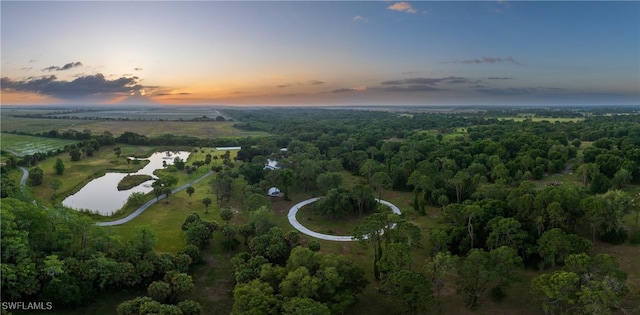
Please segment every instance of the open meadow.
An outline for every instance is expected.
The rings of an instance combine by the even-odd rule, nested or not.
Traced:
[[[234,127],[235,121],[216,121],[215,117],[219,112],[208,107],[196,107],[185,113],[184,109],[173,107],[164,107],[159,109],[147,111],[135,108],[131,109],[118,108],[76,113],[54,114],[58,112],[47,109],[27,109],[11,107],[3,110],[0,127],[1,132],[15,132],[40,133],[55,130],[61,133],[67,130],[72,129],[82,132],[89,129],[93,135],[109,132],[116,137],[127,131],[151,137],[166,134],[189,136],[201,138],[209,138],[222,137],[235,138],[251,136],[262,136],[267,134],[262,132],[241,130]],[[209,117],[210,120],[190,120],[204,117]],[[77,118],[65,117],[69,115]]]
[[[63,149],[65,146],[77,143],[79,141],[61,139],[37,137],[22,135],[4,133],[0,133],[0,150],[4,150],[17,156],[31,155],[35,153],[46,153],[49,151],[55,151],[59,149]]]

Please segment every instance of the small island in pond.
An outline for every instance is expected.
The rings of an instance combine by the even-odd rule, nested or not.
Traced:
[[[153,179],[153,177],[149,175],[127,175],[119,182],[117,188],[119,191],[126,190],[130,189],[137,186],[142,183],[147,181]]]

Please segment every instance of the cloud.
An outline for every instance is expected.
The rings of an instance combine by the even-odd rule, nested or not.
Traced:
[[[511,77],[489,77],[486,79],[493,80],[511,80],[515,78]]]
[[[354,23],[355,22],[368,22],[368,19],[360,15],[358,15],[353,18]]]
[[[424,84],[417,84],[415,85],[402,86],[394,85],[396,86],[380,87],[375,89],[387,92],[416,92],[435,91],[439,91],[444,89],[433,87],[435,86]]]
[[[142,71],[143,69],[144,68],[137,67],[133,69],[136,71]]]
[[[410,3],[406,2],[398,2],[386,8],[389,10],[392,10],[402,12],[412,13],[412,14],[417,12],[412,6]]]
[[[94,75],[81,76],[71,81],[59,81],[55,75],[45,76],[37,78],[32,77],[25,80],[21,80],[15,81],[7,77],[1,77],[1,89],[7,91],[16,91],[29,92],[65,99],[71,99],[96,95],[115,94],[130,94],[147,87],[138,84],[139,77],[122,77],[112,80],[105,79],[103,74],[99,73]]]
[[[287,83],[275,86],[278,88],[285,88],[296,85],[312,85],[310,86],[316,85],[320,85],[325,83],[325,82],[317,80],[309,80],[305,82],[303,82],[299,81],[291,83]]]
[[[506,63],[510,63],[519,65],[523,65],[514,59],[515,58],[509,57],[505,58],[491,57],[481,57],[483,58],[478,58],[463,60],[446,61],[445,64],[449,63],[458,64],[487,64]]]
[[[484,88],[476,89],[476,91],[489,95],[526,95],[545,94],[549,94],[562,92],[567,90],[560,88],[533,87],[513,88]]]
[[[184,95],[191,95],[191,93],[187,92],[174,93],[162,92],[158,92],[160,93],[155,93],[152,95],[157,96],[167,96]]]
[[[68,70],[73,68],[82,66],[83,65],[82,63],[78,61],[79,62],[74,62],[68,63],[64,65],[61,67],[55,66],[51,66],[43,69],[43,71],[63,71]]]
[[[426,85],[433,85],[444,82],[445,83],[465,83],[469,81],[465,78],[461,77],[449,76],[450,77],[436,78],[413,78],[398,80],[392,80],[381,82],[381,84],[386,85],[403,85],[407,84]]]
[[[329,92],[331,93],[336,93],[355,92],[361,92],[367,90],[367,87],[365,86],[356,86],[358,87],[344,88],[335,89],[331,91]]]

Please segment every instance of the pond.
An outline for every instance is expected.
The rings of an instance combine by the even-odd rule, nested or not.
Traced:
[[[157,169],[163,169],[163,160],[167,165],[171,165],[176,157],[180,157],[185,162],[191,153],[185,151],[175,152],[156,152],[149,157],[141,159],[150,161],[145,167],[134,173],[107,173],[103,176],[92,180],[76,193],[63,200],[62,204],[67,207],[79,210],[88,210],[105,216],[110,215],[122,208],[131,194],[135,192],[147,193],[153,190],[151,185],[154,180],[150,180],[128,190],[118,191],[117,186],[120,181],[128,174],[135,175],[149,175],[154,177],[153,172]]]

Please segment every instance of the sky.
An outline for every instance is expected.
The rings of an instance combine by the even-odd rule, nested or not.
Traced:
[[[410,1],[208,1],[186,2],[158,1],[69,1],[0,1],[1,104],[142,104],[209,105],[601,105],[640,104],[640,1],[538,1]]]

